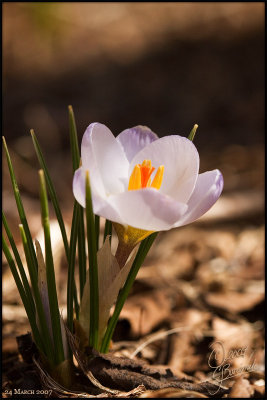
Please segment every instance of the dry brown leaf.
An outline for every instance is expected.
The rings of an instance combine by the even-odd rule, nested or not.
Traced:
[[[254,388],[253,388],[248,380],[243,378],[244,377],[239,377],[235,382],[230,392],[229,397],[232,398],[250,398],[254,393]]]
[[[211,314],[208,312],[204,312],[197,309],[188,309],[184,308],[172,314],[172,326],[181,326],[186,327],[180,332],[172,337],[172,349],[169,361],[169,364],[176,373],[183,371],[188,373],[193,371],[197,364],[201,363],[202,368],[207,367],[207,363],[204,364],[200,362],[202,355],[198,354],[195,354],[195,342],[198,342],[203,339],[203,333],[208,327],[209,322],[211,318]]]
[[[252,367],[252,371],[258,368],[257,364],[261,362],[260,353],[255,352],[255,342],[259,336],[259,332],[255,331],[252,324],[246,322],[232,323],[217,317],[214,317],[212,323],[214,335],[214,341],[210,346],[216,353],[216,357],[217,365],[228,362],[232,368]],[[256,363],[256,367],[252,366]]]
[[[223,293],[210,293],[206,294],[205,299],[207,303],[211,306],[229,311],[233,313],[238,313],[249,310],[254,308],[254,306],[263,301],[264,297],[264,293],[243,293],[227,291]]]
[[[132,337],[142,336],[147,334],[151,332],[158,324],[167,319],[170,313],[172,305],[171,300],[168,295],[168,290],[157,290],[153,291],[150,291],[141,295],[137,294],[128,298],[122,311],[120,315],[120,320],[127,320],[130,325],[130,333]]]
[[[263,396],[264,396],[265,392],[265,380],[263,379],[257,379],[259,380],[255,381],[253,385],[252,385],[256,393],[255,392],[255,396],[257,392],[258,397]]]

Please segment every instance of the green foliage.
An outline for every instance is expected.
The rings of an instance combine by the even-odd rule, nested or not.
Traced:
[[[188,139],[192,141],[193,142],[196,132],[198,128],[198,126],[196,123],[190,132],[189,137],[188,135]]]
[[[90,289],[90,322],[89,341],[89,345],[97,349],[98,344],[99,312],[99,305],[98,278],[97,251],[97,241],[95,225],[95,220],[93,212],[92,200],[89,177],[89,173],[90,172],[86,171],[86,183],[85,187],[86,195],[86,211],[87,233],[87,239],[89,259],[89,267]]]
[[[64,353],[65,337],[62,331],[62,324],[58,302],[55,273],[51,241],[47,190],[55,211],[62,236],[68,267],[67,296],[67,327],[73,333],[74,325],[74,318],[79,319],[79,306],[75,278],[75,266],[77,247],[78,247],[79,281],[79,296],[82,300],[86,279],[86,240],[88,248],[90,297],[89,334],[89,345],[103,352],[108,352],[110,342],[122,308],[132,286],[139,269],[143,262],[157,234],[153,233],[142,242],[133,262],[129,262],[124,272],[120,271],[117,277],[112,276],[112,281],[116,288],[116,294],[109,293],[111,299],[117,297],[114,313],[109,320],[108,325],[105,332],[105,323],[102,323],[102,335],[99,337],[99,306],[98,259],[97,253],[100,243],[100,217],[93,213],[92,197],[90,185],[89,171],[86,172],[86,180],[85,184],[86,202],[85,212],[86,227],[84,221],[84,209],[74,200],[70,239],[68,240],[66,229],[55,189],[52,181],[39,143],[33,130],[31,130],[32,140],[41,169],[39,172],[40,190],[41,218],[44,233],[45,251],[45,262],[39,244],[35,250],[11,160],[4,137],[3,142],[18,212],[21,223],[19,227],[29,274],[30,282],[25,272],[23,263],[10,230],[4,213],[2,212],[3,223],[14,257],[14,259],[10,251],[6,239],[2,236],[2,244],[4,253],[9,264],[29,320],[35,342],[39,350],[53,367],[61,365],[67,357]],[[72,159],[73,175],[80,165],[80,156],[75,118],[72,107],[68,106],[69,120],[70,144]],[[108,236],[110,244],[112,237],[112,222],[106,219],[105,223],[103,244]],[[188,138],[193,140],[196,129],[195,125]],[[108,309],[105,321],[108,317],[109,308],[101,303],[104,310]],[[102,275],[104,270],[102,265]],[[49,299],[46,303],[44,299]]]

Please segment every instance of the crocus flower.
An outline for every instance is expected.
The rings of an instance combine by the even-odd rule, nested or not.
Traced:
[[[194,144],[187,138],[177,135],[173,135],[160,138],[148,128],[143,126],[137,126],[123,131],[115,138],[111,132],[105,125],[98,123],[92,123],[87,128],[82,139],[81,152],[81,166],[75,173],[73,181],[73,190],[76,200],[85,208],[85,171],[89,169],[94,213],[114,222],[119,232],[122,228],[124,236],[138,232],[139,238],[147,236],[146,232],[162,231],[188,224],[196,220],[209,210],[220,196],[223,186],[223,178],[221,173],[218,169],[199,174],[199,154]]]

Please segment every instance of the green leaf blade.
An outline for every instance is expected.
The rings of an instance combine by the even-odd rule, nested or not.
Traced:
[[[20,224],[19,227],[21,235],[23,245],[26,259],[31,280],[32,287],[35,301],[37,314],[40,324],[40,328],[42,339],[43,337],[45,353],[51,362],[54,363],[55,361],[54,347],[53,344],[51,336],[50,338],[49,330],[47,325],[46,318],[38,286],[38,278],[36,270],[31,262],[30,253],[26,235],[22,224]]]
[[[56,215],[59,224],[64,245],[65,253],[69,264],[70,261],[70,250],[66,232],[65,226],[62,215],[58,200],[55,189],[50,176],[40,145],[35,134],[33,130],[30,131],[32,137],[33,143],[39,163],[44,172],[46,180],[48,190]],[[78,314],[79,305],[78,304],[76,286],[74,289],[74,298],[76,313]]]
[[[73,172],[79,168],[80,160],[80,156],[78,142],[77,130],[76,125],[75,118],[72,106],[70,106],[72,105],[68,106],[69,116],[70,140],[71,149],[73,168]]]
[[[109,240],[111,244],[112,232],[112,222],[108,220],[106,220],[105,223],[104,234],[103,243],[104,245],[107,236],[111,236],[109,238]]]
[[[31,290],[21,259],[18,251],[12,234],[8,225],[6,217],[3,211],[2,212],[2,219],[5,230],[9,241],[16,261],[20,274],[25,292],[29,302],[33,314],[35,315],[35,306]]]
[[[48,170],[40,145],[33,130],[30,131],[31,134],[33,143],[38,160],[40,165],[44,172],[46,180],[48,190],[56,215],[59,225],[64,245],[66,256],[68,260],[69,254],[69,246],[66,231],[65,226],[60,208],[56,192],[49,173]]]
[[[82,298],[83,292],[84,287],[86,279],[86,249],[85,240],[84,217],[84,209],[78,204],[78,247],[79,269],[80,296],[80,300]],[[68,106],[69,117],[69,121],[70,141],[72,160],[73,168],[73,174],[79,168],[80,164],[80,155],[78,142],[77,129],[73,109],[71,105]]]
[[[55,275],[53,258],[51,242],[50,230],[49,215],[48,202],[45,181],[44,171],[40,169],[39,173],[40,183],[40,193],[41,207],[42,221],[44,233],[45,243],[45,256],[46,266],[47,284],[48,294],[50,309],[52,328],[54,344],[56,350],[55,352],[56,364],[60,364],[65,359],[63,346],[61,329],[60,316],[58,305]]]
[[[31,260],[31,264],[35,266],[36,272],[38,269],[38,265],[36,256],[29,227],[24,209],[19,190],[12,163],[11,159],[6,142],[4,137],[3,136],[3,140],[4,150],[6,155],[9,171],[12,185],[15,199],[21,223],[23,226],[27,240],[28,245],[29,249],[29,256]]]
[[[4,253],[8,263],[20,295],[22,301],[30,324],[37,347],[43,352],[45,352],[44,344],[37,326],[35,312],[33,312],[31,304],[18,274],[15,263],[12,256],[10,252],[6,240],[2,235],[2,245]]]
[[[75,264],[76,248],[78,232],[78,226],[79,220],[78,216],[79,210],[79,204],[75,201],[74,205],[72,222],[71,231],[70,246],[70,250],[68,270],[67,293],[67,321],[68,329],[73,333],[73,301],[75,297],[75,287],[74,274]],[[76,313],[77,315],[77,310]]]
[[[198,126],[199,125],[195,124],[192,129],[188,137],[188,139],[192,141],[193,142],[196,132],[198,128]]]
[[[97,349],[98,347],[99,318],[99,302],[98,279],[98,275],[97,252],[96,241],[95,220],[93,210],[92,200],[89,177],[89,171],[86,171],[86,180],[85,184],[86,200],[86,210],[87,232],[87,237],[89,260],[90,293],[90,324],[89,341],[89,345]]]

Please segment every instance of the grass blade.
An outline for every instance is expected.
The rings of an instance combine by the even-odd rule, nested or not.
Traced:
[[[80,299],[82,298],[83,292],[84,287],[86,279],[86,252],[85,241],[84,220],[84,210],[78,203],[78,248],[79,268],[79,272],[80,294]]]
[[[46,180],[48,190],[57,218],[60,228],[64,245],[66,256],[68,260],[69,254],[69,248],[67,236],[64,223],[57,196],[51,179],[42,152],[39,144],[35,134],[33,130],[30,131],[31,134],[34,146],[39,163],[44,172]]]
[[[78,216],[79,210],[79,205],[75,200],[73,214],[71,231],[70,246],[69,264],[68,269],[67,297],[67,321],[68,329],[73,333],[73,302],[75,291],[74,271],[75,263],[76,249],[78,230],[78,224],[79,220]],[[77,315],[77,310],[76,313]]]
[[[97,349],[98,345],[99,316],[99,307],[98,276],[97,253],[96,242],[95,225],[95,221],[93,211],[92,201],[89,178],[89,171],[86,171],[86,182],[85,186],[86,194],[86,210],[87,232],[88,253],[89,257],[89,267],[90,289],[90,322],[89,341],[89,345]]]
[[[50,310],[54,345],[56,350],[55,353],[55,360],[56,364],[61,363],[65,359],[63,346],[62,339],[61,327],[56,286],[54,267],[53,257],[51,243],[50,228],[49,217],[48,202],[45,181],[44,171],[40,169],[39,173],[40,183],[40,197],[41,205],[42,223],[44,232],[45,246],[45,262],[46,266],[47,286]]]
[[[134,261],[131,269],[124,286],[119,293],[114,312],[112,316],[109,321],[108,326],[103,339],[100,351],[104,353],[108,352],[109,346],[110,341],[114,332],[118,319],[123,306],[128,296],[133,284],[137,274],[142,264],[158,233],[159,232],[155,232],[145,239],[141,243]]]
[[[97,252],[99,248],[99,240],[100,224],[100,217],[97,215],[95,215],[95,230],[96,244],[96,248]]]
[[[30,306],[32,310],[33,315],[35,315],[35,306],[31,290],[21,259],[11,232],[8,225],[4,212],[2,210],[2,218],[5,230],[11,246],[20,274],[23,284],[26,296],[27,296],[29,303]]]
[[[80,308],[77,295],[77,290],[75,282],[74,283],[74,305],[76,317],[77,320],[79,320],[79,310]]]
[[[6,156],[9,170],[15,198],[19,215],[21,223],[22,223],[25,233],[27,240],[29,250],[29,254],[31,265],[33,265],[37,272],[38,268],[38,265],[36,256],[33,244],[31,235],[28,224],[20,194],[15,176],[13,167],[5,139],[3,136],[3,143]]]
[[[3,250],[13,276],[20,295],[22,301],[28,318],[30,323],[34,339],[37,346],[44,354],[45,350],[43,341],[36,323],[36,319],[35,314],[32,309],[32,306],[26,293],[22,283],[19,276],[15,263],[10,252],[6,240],[2,235],[2,244]]]
[[[198,126],[199,125],[195,124],[192,129],[188,137],[189,140],[193,141],[197,130]]]
[[[111,244],[112,230],[112,222],[108,220],[106,220],[105,225],[104,232],[104,236],[103,243],[104,245],[107,236],[110,235],[110,238],[109,239]]]
[[[79,219],[78,228],[78,247],[79,269],[80,296],[80,300],[82,297],[83,291],[86,279],[86,261],[85,240],[84,217],[84,210],[82,206],[78,205],[79,210],[78,215],[78,221]],[[79,168],[80,164],[80,156],[75,118],[72,106],[68,106],[69,116],[70,141],[73,169],[73,173]]]
[[[34,146],[37,156],[40,165],[44,172],[46,180],[48,190],[57,218],[60,228],[64,245],[66,257],[69,263],[69,256],[70,251],[67,236],[63,219],[55,189],[50,176],[48,170],[45,160],[40,147],[39,143],[33,130],[30,130]],[[79,307],[78,303],[76,287],[75,286],[74,293],[74,299],[76,311],[78,312]]]
[[[68,105],[69,117],[70,137],[70,141],[72,158],[73,168],[73,172],[77,169],[79,168],[80,162],[80,157],[78,141],[77,131],[75,119],[73,109],[71,105],[69,107]]]
[[[43,337],[45,353],[49,360],[54,363],[55,361],[54,353],[55,353],[53,344],[49,332],[47,324],[44,310],[38,286],[38,278],[36,270],[31,263],[30,252],[28,244],[26,235],[22,223],[19,226],[23,245],[27,263],[31,280],[32,287],[35,300],[37,315],[39,319],[41,333],[42,339]]]

